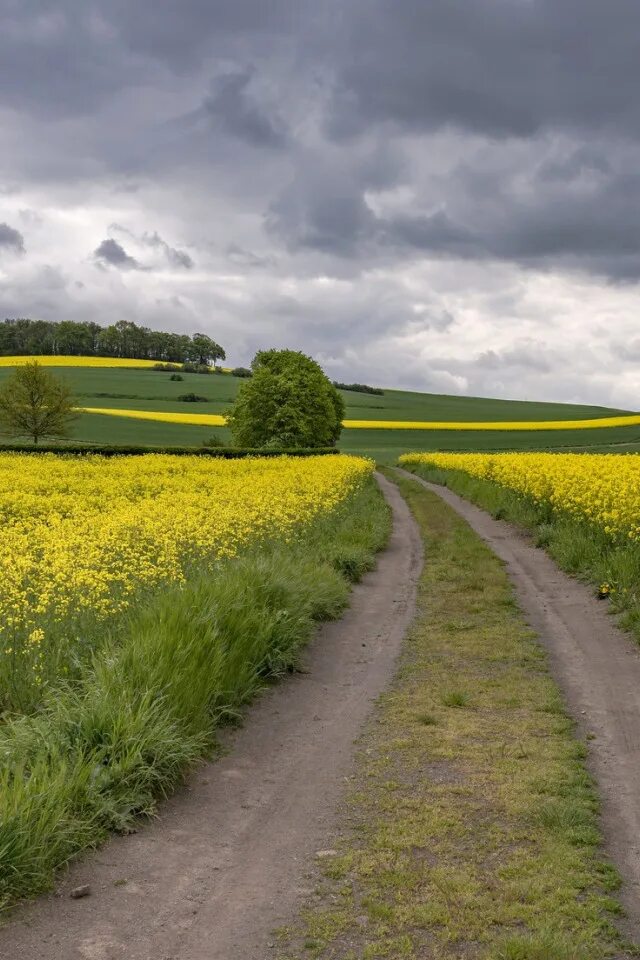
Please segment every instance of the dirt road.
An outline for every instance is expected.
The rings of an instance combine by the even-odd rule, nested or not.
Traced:
[[[293,676],[261,697],[248,713],[244,727],[229,738],[230,753],[220,761],[201,767],[186,788],[162,807],[160,819],[134,836],[115,839],[92,857],[73,867],[55,894],[19,911],[0,933],[0,959],[7,960],[260,960],[274,954],[269,945],[272,929],[295,914],[298,896],[304,895],[305,875],[318,852],[330,848],[335,807],[352,766],[353,743],[372,704],[392,675],[397,654],[414,610],[416,585],[422,566],[421,540],[408,508],[393,485],[379,478],[394,515],[393,536],[375,571],[353,590],[351,605],[342,620],[323,626],[307,653],[306,673]],[[92,895],[83,899],[69,899],[70,889],[89,883]]]
[[[402,474],[418,481],[453,507],[505,562],[516,587],[521,606],[549,652],[552,671],[560,685],[570,713],[588,738],[590,768],[597,781],[603,804],[602,825],[609,854],[620,870],[624,880],[622,899],[628,912],[628,930],[635,940],[640,939],[640,651],[629,636],[620,631],[606,611],[606,605],[593,596],[593,590],[564,574],[542,549],[536,548],[509,524],[499,521],[446,488],[428,483],[403,470]]]

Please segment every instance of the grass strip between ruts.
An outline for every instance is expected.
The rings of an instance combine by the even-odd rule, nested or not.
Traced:
[[[396,680],[379,704],[361,739],[357,769],[349,787],[336,854],[321,858],[321,879],[298,924],[280,932],[278,960],[308,956],[325,960],[374,960],[378,958],[465,958],[481,960],[597,960],[604,957],[639,956],[634,947],[623,943],[612,919],[622,909],[612,894],[619,882],[616,870],[602,859],[597,821],[598,801],[584,763],[585,750],[563,708],[558,689],[548,673],[546,655],[525,623],[503,565],[463,520],[433,494],[409,480],[395,477],[423,533],[426,561],[419,592],[417,618],[407,640]]]

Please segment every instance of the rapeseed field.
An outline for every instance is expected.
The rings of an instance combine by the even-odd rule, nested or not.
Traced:
[[[408,454],[400,457],[400,464],[409,466],[422,464],[448,470],[458,470],[470,475],[494,482],[529,498],[538,505],[547,504],[556,512],[566,514],[594,525],[612,538],[640,541],[640,456],[636,455],[538,453],[504,453],[494,454],[472,453],[457,454],[437,453]]]
[[[621,416],[574,420],[528,421],[418,421],[409,420],[345,419],[343,423],[344,429],[387,430],[462,431],[510,431],[544,431],[583,430],[603,428],[631,427],[640,425],[640,415],[625,415]],[[177,412],[113,408],[77,407],[81,413],[174,423],[197,425],[224,426],[226,421],[224,415],[214,414],[182,413]]]
[[[234,557],[246,547],[270,540],[287,542],[319,515],[328,515],[371,475],[371,462],[350,456],[229,460],[152,454],[133,457],[67,456],[0,453],[0,517],[3,533],[0,555],[0,700],[13,704],[33,701],[39,687],[55,681],[94,652],[96,631],[167,586],[179,584],[221,559]]]

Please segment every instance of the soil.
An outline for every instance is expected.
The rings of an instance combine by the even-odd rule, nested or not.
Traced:
[[[529,622],[548,651],[552,673],[561,687],[567,709],[587,742],[590,770],[596,781],[602,802],[602,827],[607,852],[624,878],[621,898],[628,916],[623,925],[628,935],[637,941],[640,937],[640,651],[629,636],[617,628],[604,603],[595,596],[593,589],[564,574],[543,550],[534,546],[524,534],[505,522],[499,521],[446,488],[428,483],[403,470],[398,472],[415,480],[439,496],[459,513],[505,563],[516,589],[520,604]]]
[[[159,819],[133,836],[117,838],[67,872],[52,895],[19,909],[0,931],[0,959],[13,960],[261,960],[274,955],[273,929],[294,918],[300,901],[311,892],[306,886],[315,859],[330,854],[336,829],[335,811],[353,766],[354,744],[374,701],[391,679],[404,635],[414,613],[417,581],[422,568],[421,538],[406,504],[392,483],[378,478],[393,512],[394,524],[389,546],[379,557],[377,569],[354,588],[349,609],[340,621],[323,626],[308,650],[304,671],[265,692],[247,713],[243,729],[226,735],[227,756],[200,767],[184,789],[163,805]],[[87,895],[74,898],[74,891],[88,886]]]

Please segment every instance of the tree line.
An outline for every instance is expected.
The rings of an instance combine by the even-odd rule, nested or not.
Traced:
[[[198,333],[191,335],[158,331],[123,320],[106,327],[93,322],[49,321],[16,318],[4,320],[0,325],[0,356],[43,356],[56,355],[113,357],[154,360],[159,362],[209,364],[226,359],[225,350],[208,336]]]

